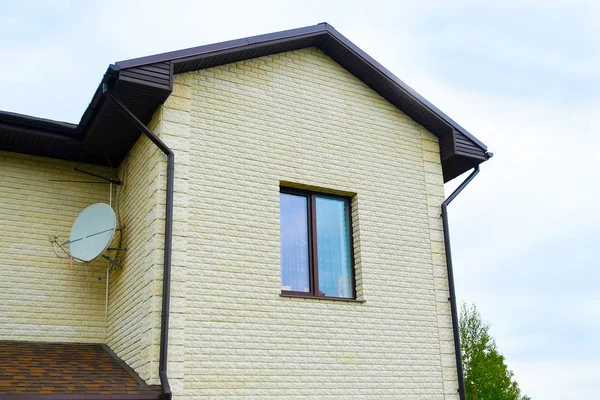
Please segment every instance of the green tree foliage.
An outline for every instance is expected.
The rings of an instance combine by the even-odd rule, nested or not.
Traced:
[[[489,325],[483,321],[475,305],[468,306],[463,303],[461,307],[460,322],[459,322],[461,341],[461,347],[464,375],[466,396],[467,400],[531,400],[526,396],[521,394],[517,383],[513,379],[513,372],[507,369],[504,358],[498,351],[494,340],[489,333]]]

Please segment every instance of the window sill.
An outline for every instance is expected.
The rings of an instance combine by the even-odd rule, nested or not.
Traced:
[[[280,297],[294,298],[298,298],[314,300],[339,301],[343,302],[358,303],[365,303],[366,301],[364,300],[348,298],[332,297],[319,296],[315,296],[308,294],[284,293],[280,293]]]

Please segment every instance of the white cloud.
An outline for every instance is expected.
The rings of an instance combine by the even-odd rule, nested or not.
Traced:
[[[560,359],[558,360],[539,362],[513,362],[512,366],[516,374],[520,380],[527,383],[528,394],[535,393],[532,398],[545,400],[549,399],[566,400],[597,399],[600,392],[600,371],[596,362],[589,362],[583,363]]]

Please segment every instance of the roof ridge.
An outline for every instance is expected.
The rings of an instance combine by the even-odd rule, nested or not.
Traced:
[[[323,22],[316,25],[313,25],[265,34],[256,35],[209,44],[203,45],[146,56],[123,60],[114,63],[121,68],[131,68],[143,65],[169,61],[171,62],[179,59],[202,54],[206,54],[215,51],[220,51],[228,49],[232,49],[246,45],[251,45],[261,43],[265,43],[270,41],[303,34],[325,32],[330,24]]]

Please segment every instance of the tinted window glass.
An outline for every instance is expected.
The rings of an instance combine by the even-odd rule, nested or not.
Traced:
[[[310,292],[309,283],[309,257],[308,234],[308,197],[282,193],[281,192],[280,197],[281,261],[281,282],[282,290],[305,292]]]

